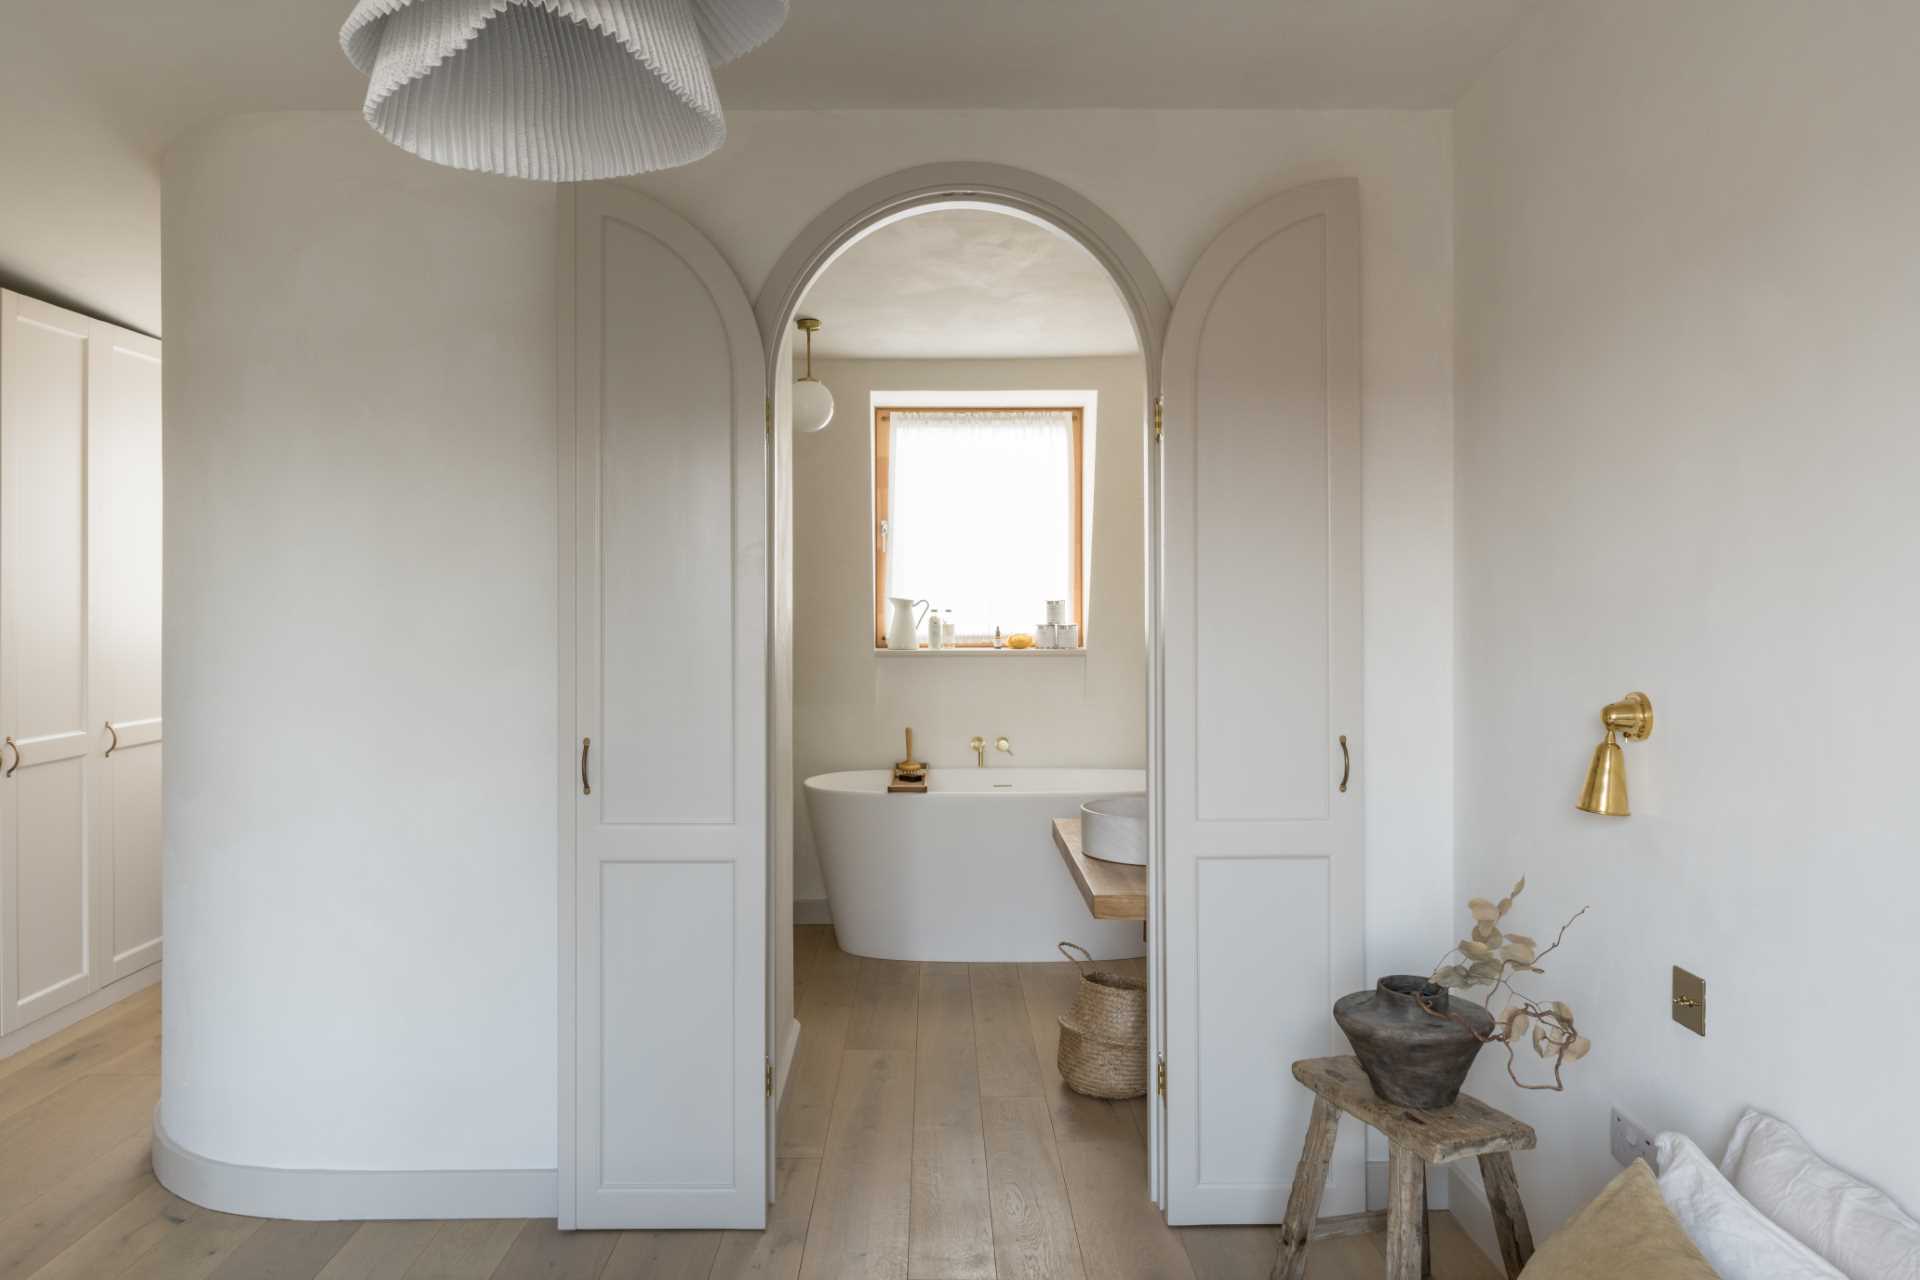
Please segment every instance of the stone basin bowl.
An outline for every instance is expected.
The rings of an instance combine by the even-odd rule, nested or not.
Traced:
[[[1081,805],[1082,827],[1081,850],[1086,856],[1104,861],[1143,866],[1147,864],[1147,798],[1143,793],[1093,799]]]

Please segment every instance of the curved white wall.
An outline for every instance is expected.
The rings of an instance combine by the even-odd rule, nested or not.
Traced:
[[[233,1164],[292,1169],[550,1169],[555,1161],[555,252],[556,189],[448,171],[408,157],[343,112],[239,117],[178,144],[165,165],[168,529],[168,950],[162,1126],[179,1148]],[[1446,112],[734,112],[730,144],[713,159],[637,183],[692,219],[732,261],[751,295],[809,217],[876,175],[956,155],[1032,168],[1079,189],[1128,228],[1171,289],[1227,218],[1264,195],[1322,177],[1357,175],[1365,199],[1367,696],[1370,964],[1384,973],[1443,947],[1451,876],[1450,123]],[[302,1181],[277,1211],[318,1211]]]
[[[245,1166],[398,1170],[552,1168],[555,1161],[555,188],[468,175],[422,163],[380,140],[352,113],[243,116],[182,142],[165,164],[166,475],[167,929],[162,1125],[170,1141],[197,1155]]]

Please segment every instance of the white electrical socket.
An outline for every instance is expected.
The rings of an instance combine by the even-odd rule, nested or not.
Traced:
[[[1611,1111],[1610,1134],[1611,1151],[1617,1162],[1623,1166],[1631,1165],[1636,1159],[1643,1159],[1657,1172],[1657,1161],[1653,1137],[1640,1125],[1616,1108]]]

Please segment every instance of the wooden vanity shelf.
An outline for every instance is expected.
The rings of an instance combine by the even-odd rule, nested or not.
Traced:
[[[1097,919],[1146,921],[1148,900],[1147,868],[1092,859],[1082,852],[1081,819],[1054,819],[1052,825],[1054,841],[1092,914]]]

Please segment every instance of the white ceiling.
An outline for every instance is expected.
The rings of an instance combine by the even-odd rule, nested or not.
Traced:
[[[879,228],[837,258],[808,291],[800,310],[824,321],[814,340],[815,355],[831,357],[951,359],[1028,358],[1124,354],[1137,350],[1130,320],[1105,270],[1076,243],[1050,229],[1001,213],[976,209],[945,209],[926,212]]]
[[[793,0],[792,17],[771,43],[720,72],[722,101],[733,109],[991,107],[1443,107],[1451,104],[1535,0],[961,0]],[[365,84],[340,54],[336,36],[351,0],[0,0],[0,60],[54,58],[141,143],[155,148],[196,122],[244,111],[358,106]]]
[[[788,24],[762,49],[720,72],[722,103],[737,108],[877,107],[1377,107],[1450,108],[1536,0],[947,0],[793,0]]]

